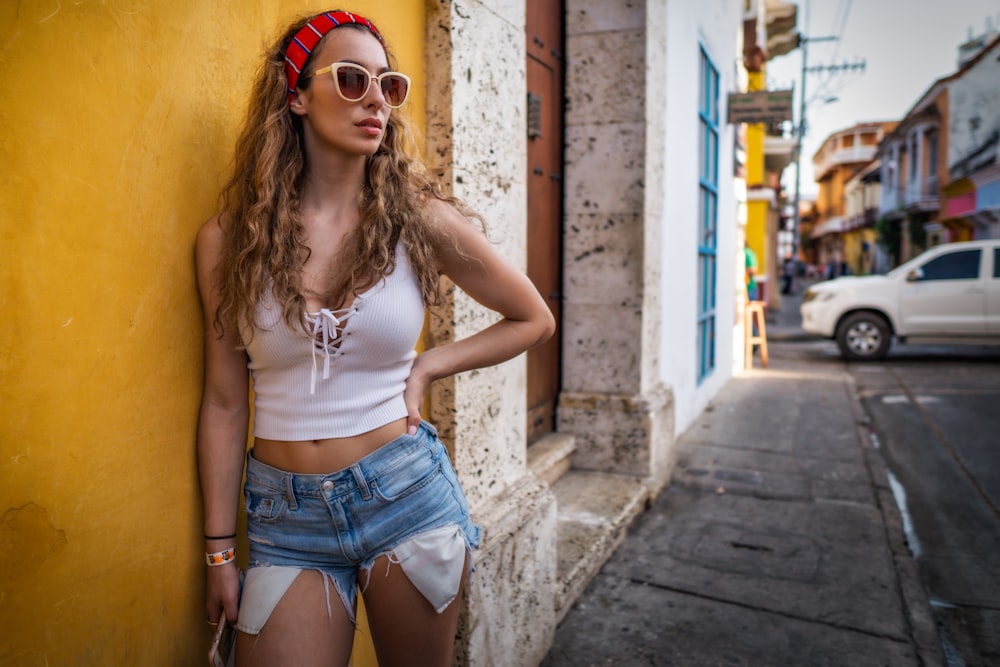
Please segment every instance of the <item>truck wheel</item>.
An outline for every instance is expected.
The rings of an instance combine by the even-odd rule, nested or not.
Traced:
[[[858,360],[874,360],[884,358],[888,351],[891,343],[891,331],[888,323],[885,318],[878,314],[871,312],[858,312],[844,319],[837,328],[836,341],[843,356],[849,359]]]

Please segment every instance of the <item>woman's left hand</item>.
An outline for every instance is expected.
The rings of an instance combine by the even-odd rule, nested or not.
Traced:
[[[430,385],[434,378],[424,371],[428,366],[427,361],[432,354],[432,350],[428,350],[417,357],[406,382],[403,398],[407,409],[407,431],[410,435],[414,435],[419,427],[422,420],[421,411]]]

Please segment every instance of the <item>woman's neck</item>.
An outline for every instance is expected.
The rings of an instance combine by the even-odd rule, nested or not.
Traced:
[[[361,156],[352,156],[348,159],[336,159],[329,156],[322,160],[311,159],[308,167],[304,185],[300,200],[300,207],[303,212],[310,211],[321,214],[325,217],[330,216],[338,217],[345,212],[357,210],[360,195],[365,179],[365,158]]]

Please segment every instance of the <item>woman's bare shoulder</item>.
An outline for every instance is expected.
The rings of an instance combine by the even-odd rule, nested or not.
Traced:
[[[473,213],[463,209],[462,204],[430,196],[422,202],[428,223],[436,234],[435,235],[440,241],[454,241],[455,237],[470,234],[485,236],[485,229],[481,219]]]
[[[199,229],[195,241],[195,250],[198,256],[217,256],[221,251],[224,239],[223,218],[222,214],[215,214],[204,222]]]

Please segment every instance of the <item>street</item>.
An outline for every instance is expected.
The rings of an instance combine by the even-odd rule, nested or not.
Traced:
[[[915,558],[941,635],[942,647],[948,666],[1000,665],[1000,436],[1000,348],[981,346],[913,346],[896,344],[883,362],[846,363],[868,421],[869,436],[885,460],[897,505],[901,510],[908,546]],[[828,359],[833,363],[843,363],[832,340],[800,340],[772,344],[773,353],[814,361]]]
[[[909,348],[899,345],[883,364],[848,364],[870,423],[871,434],[895,479],[893,485],[897,503],[906,508],[903,517],[910,549],[916,558],[942,637],[943,649],[949,665],[984,665],[1000,663],[1000,437],[1000,352],[994,348]]]

